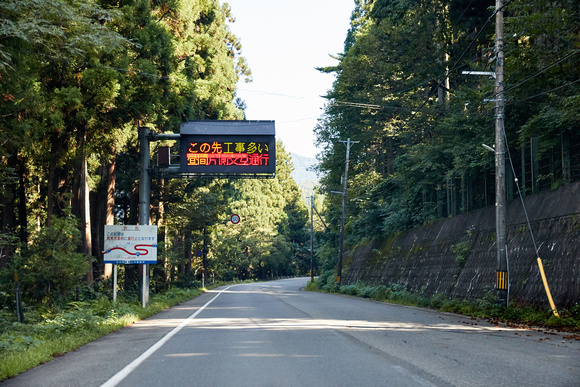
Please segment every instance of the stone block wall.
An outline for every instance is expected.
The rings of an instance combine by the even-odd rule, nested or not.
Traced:
[[[344,260],[345,274],[343,278],[346,284],[362,281],[368,284],[379,284],[398,283],[413,291],[422,292],[427,295],[443,294],[448,297],[472,300],[479,299],[495,289],[497,260],[495,240],[495,206],[400,233],[387,239],[377,239],[348,251]],[[524,201],[539,254],[543,262],[550,289],[557,308],[569,308],[580,303],[580,183],[574,183],[553,191],[527,197]],[[510,299],[521,305],[529,305],[540,308],[550,308],[539,272],[536,253],[521,201],[519,199],[508,204],[508,253],[510,284]]]

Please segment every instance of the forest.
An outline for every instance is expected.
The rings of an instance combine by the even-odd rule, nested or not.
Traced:
[[[336,267],[342,196],[329,193],[341,189],[345,168],[346,140],[358,141],[350,149],[345,235],[348,249],[380,235],[386,237],[401,231],[495,204],[495,175],[494,154],[481,145],[494,145],[494,77],[469,75],[465,71],[495,72],[498,56],[495,47],[495,2],[466,0],[357,0],[342,53],[336,57],[338,65],[318,69],[336,76],[333,87],[326,96],[328,102],[315,130],[320,152],[318,170],[322,177],[320,190],[326,193],[325,214],[333,232],[319,238],[318,255],[329,272]],[[575,0],[508,0],[503,2],[505,119],[507,200],[517,199],[519,190],[524,197],[580,180],[580,9]]]
[[[251,81],[251,73],[241,52],[241,44],[228,27],[235,20],[228,5],[216,0],[7,0],[0,2],[0,188],[0,304],[3,308],[13,304],[16,277],[26,305],[59,306],[111,290],[111,266],[103,263],[104,224],[139,225],[139,127],[148,127],[156,133],[178,133],[181,122],[192,120],[244,120],[244,103],[235,96],[238,80]],[[307,273],[308,211],[291,176],[292,163],[282,144],[277,145],[277,177],[264,180],[188,179],[153,179],[149,223],[158,226],[158,263],[151,266],[151,291],[161,292],[170,288],[198,286],[202,269],[219,281],[261,279]],[[120,266],[119,290],[137,294],[139,265]],[[175,145],[167,140],[152,145],[151,158],[155,158],[156,146]],[[236,226],[227,221],[234,212],[243,220]]]
[[[251,81],[252,74],[243,56],[240,41],[228,28],[236,19],[226,2],[211,0],[5,0],[0,3],[0,218],[0,306],[11,305],[17,275],[25,303],[52,306],[111,289],[111,267],[103,264],[103,229],[106,224],[139,224],[139,158],[138,129],[145,126],[157,133],[178,133],[181,122],[192,120],[243,120],[245,103],[235,95],[238,81]],[[336,55],[337,65],[318,69],[336,76],[323,113],[314,129],[319,147],[317,200],[324,224],[316,227],[315,257],[329,273],[336,265],[342,198],[330,192],[341,190],[346,154],[345,140],[351,139],[345,239],[347,249],[378,235],[384,236],[494,204],[494,155],[481,145],[494,145],[494,78],[468,75],[464,71],[494,72],[498,58],[495,48],[495,2],[488,0],[355,0],[343,52]],[[289,154],[278,143],[276,178],[263,180],[191,179],[153,179],[149,222],[158,226],[159,256],[151,271],[152,292],[196,285],[203,267],[218,280],[239,280],[310,274],[309,214],[291,172],[293,167]],[[580,180],[580,8],[576,0],[506,0],[503,4],[504,20],[505,118],[507,199],[553,189]],[[121,267],[119,290],[136,293],[139,275],[136,264]],[[172,141],[158,141],[150,152],[153,160],[157,146],[176,146]],[[236,226],[227,221],[233,212],[243,220]]]

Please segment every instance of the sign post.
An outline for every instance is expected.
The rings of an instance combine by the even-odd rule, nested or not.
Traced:
[[[151,180],[149,172],[150,162],[150,142],[149,140],[150,128],[146,127],[139,127],[140,157],[140,170],[139,193],[139,221],[140,225],[149,225],[150,209],[150,196]],[[142,273],[140,298],[144,309],[147,305],[149,300],[149,265],[144,262],[141,266]]]
[[[117,294],[117,282],[118,266],[119,265],[115,264],[113,266],[113,300],[114,304],[116,302]]]

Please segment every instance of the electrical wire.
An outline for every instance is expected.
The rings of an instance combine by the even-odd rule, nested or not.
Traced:
[[[438,83],[437,87],[433,89],[425,100],[420,106],[405,123],[404,122],[400,129],[404,129],[417,115],[428,102],[435,93],[437,89],[443,85],[445,79],[448,77],[450,73],[458,69],[459,64],[463,58],[467,53],[472,46],[477,40],[486,27],[499,11],[506,7],[513,0],[508,0],[498,9],[495,10],[486,21],[477,34],[472,40],[451,69],[446,72],[443,78],[443,80]]]
[[[506,105],[512,104],[513,103],[517,103],[529,100],[537,97],[543,95],[548,94],[554,91],[570,86],[579,82],[580,82],[580,78],[578,80],[571,82],[568,83],[554,88],[534,95],[526,98],[515,101],[507,102]]]
[[[506,133],[504,127],[502,127],[502,132],[506,146],[507,155],[510,162],[510,164],[514,178],[514,181],[518,190],[519,197],[521,202],[526,220],[531,236],[535,252],[537,257],[539,257],[539,252],[531,225],[526,207],[524,202],[522,193],[520,188],[518,179],[516,174],[514,165],[509,148],[509,145]]]
[[[503,91],[504,94],[517,88],[528,82],[533,79],[539,76],[553,67],[568,59],[577,54],[580,53],[580,49],[576,49],[569,54],[559,59],[555,62],[533,74],[522,81],[508,88]],[[497,98],[498,93],[494,91],[490,94],[484,94],[484,97],[488,97]],[[576,83],[572,82],[571,84]]]
[[[459,66],[459,64],[463,58],[476,41],[499,10],[495,10],[480,29],[476,36],[472,40],[460,56],[451,69],[446,71],[442,81],[438,82],[437,87],[433,88],[423,103],[416,109],[408,120],[402,124],[401,129],[404,129],[415,117],[429,101],[439,87],[443,86],[444,81],[449,75],[449,74],[468,65],[466,64]],[[399,109],[414,110],[407,108],[389,107],[380,105],[343,101],[333,101],[347,106],[373,109],[386,108]],[[431,79],[419,83],[416,85],[403,91],[395,92],[393,93],[405,93],[415,89],[418,87],[432,82]],[[462,19],[463,16],[474,0],[472,0],[467,6],[459,17],[451,24],[451,28]],[[502,9],[514,0],[509,0],[504,3],[500,9]]]
[[[506,93],[518,87],[536,77],[543,73],[562,62],[563,61],[579,53],[580,53],[580,49],[576,49],[571,53],[562,58],[550,65],[540,70],[524,80],[513,86],[503,91]]]

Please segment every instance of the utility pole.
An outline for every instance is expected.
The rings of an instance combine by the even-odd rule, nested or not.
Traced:
[[[310,265],[311,283],[314,283],[313,264],[313,221],[314,201],[314,197],[315,196],[311,195],[310,222]]]
[[[337,266],[337,281],[340,286],[341,280],[342,264],[343,250],[345,219],[346,202],[347,192],[348,173],[350,148],[353,144],[360,142],[358,141],[351,141],[349,137],[346,141],[339,141],[346,144],[346,153],[345,172],[343,184],[342,199],[342,207],[341,226],[340,233],[339,250],[339,254]]]
[[[496,35],[495,42],[496,64],[494,73],[479,71],[463,71],[462,73],[468,75],[489,75],[494,77],[495,81],[494,95],[495,109],[495,149],[483,144],[482,145],[487,149],[494,152],[495,156],[495,166],[496,182],[495,186],[496,200],[496,254],[497,258],[496,273],[496,294],[498,304],[508,306],[508,291],[509,285],[507,255],[507,236],[506,203],[505,159],[506,149],[504,130],[505,106],[504,79],[503,23],[503,0],[496,0],[495,12],[496,18]]]
[[[496,29],[495,48],[497,57],[495,71],[495,155],[496,187],[496,228],[497,258],[496,287],[498,303],[507,306],[508,296],[507,256],[506,203],[505,162],[505,148],[504,125],[505,112],[504,79],[503,23],[503,0],[496,0],[495,4],[496,16]]]

